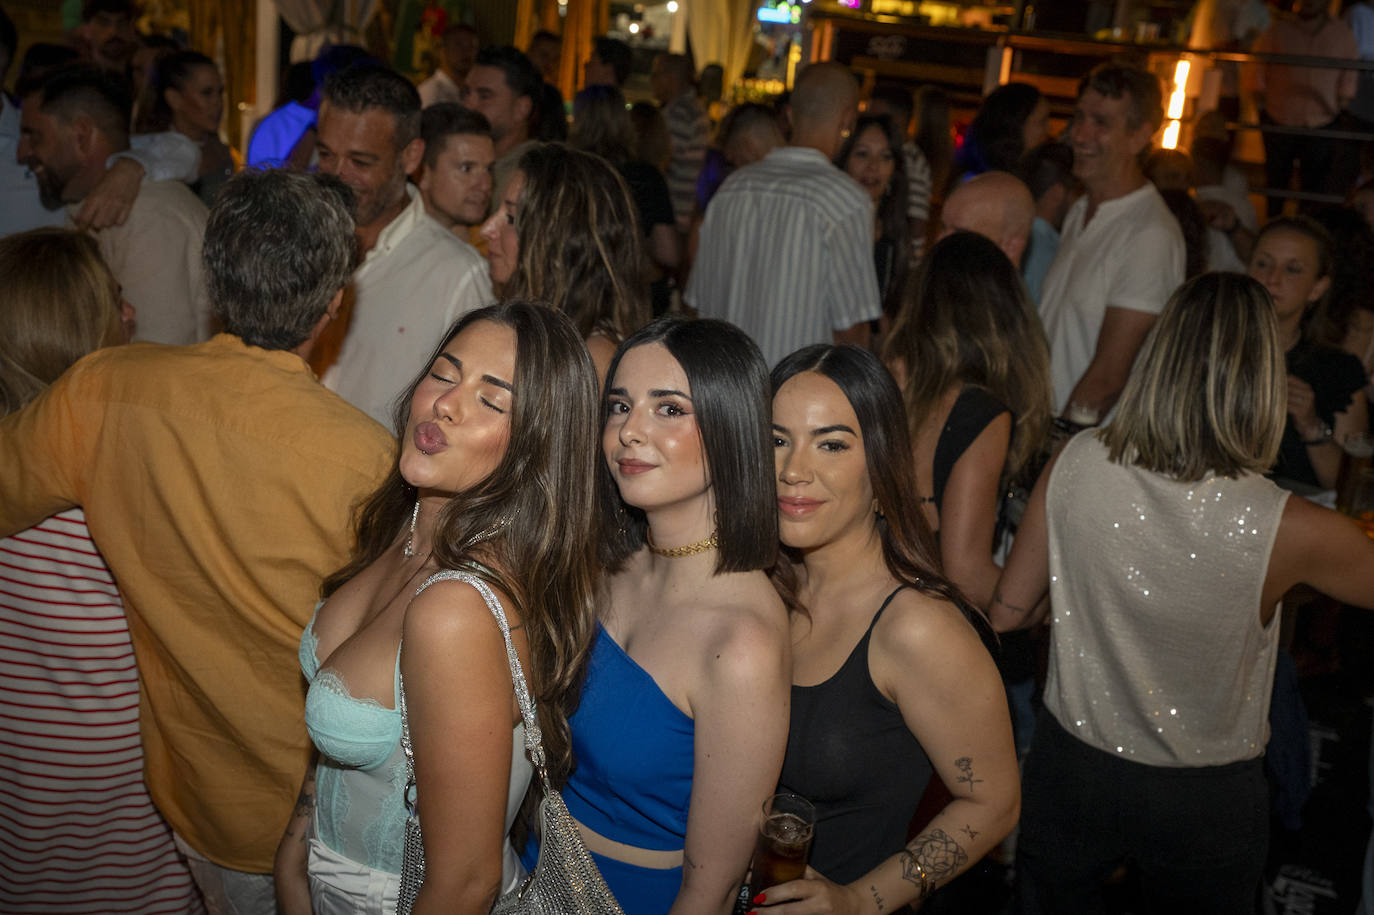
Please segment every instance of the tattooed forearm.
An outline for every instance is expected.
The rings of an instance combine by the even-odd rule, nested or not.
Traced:
[[[971,842],[981,833],[978,831],[973,829],[970,824],[966,824],[961,831],[968,836]]]
[[[956,874],[968,861],[968,856],[961,846],[950,836],[938,827],[918,836],[900,854],[903,878],[917,886],[918,892],[916,903],[924,901],[933,890]]]
[[[983,779],[973,777],[973,760],[969,757],[960,757],[955,762],[955,766],[959,769],[962,774],[955,779],[958,782],[967,784],[970,794],[973,793],[973,788],[975,784],[983,782]]]
[[[315,805],[315,796],[313,792],[313,782],[309,786],[304,786],[298,796],[293,813],[293,816],[297,818],[303,818],[311,816]]]
[[[885,909],[883,898],[880,894],[876,886],[870,885],[870,889],[878,912],[883,912]]]
[[[288,824],[285,835],[290,836],[295,836],[299,828],[299,842],[307,843],[310,832],[310,825],[316,804],[315,785],[315,773],[312,765],[302,785],[294,806],[292,817]]]

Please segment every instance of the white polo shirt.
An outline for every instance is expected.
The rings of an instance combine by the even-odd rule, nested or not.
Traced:
[[[1088,203],[1086,195],[1075,202],[1066,216],[1059,248],[1041,289],[1039,309],[1049,344],[1056,413],[1062,412],[1074,388],[1093,360],[1107,306],[1157,314],[1185,278],[1185,245],[1179,225],[1153,184],[1148,183],[1125,196],[1101,203],[1092,219],[1084,224]]]

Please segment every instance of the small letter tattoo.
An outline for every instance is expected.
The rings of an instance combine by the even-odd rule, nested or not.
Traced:
[[[966,824],[962,831],[968,836],[971,841],[975,839],[979,832],[971,828],[971,825]]]
[[[877,886],[870,885],[870,889],[876,906],[878,911],[881,912],[885,911],[883,899],[876,887]]]

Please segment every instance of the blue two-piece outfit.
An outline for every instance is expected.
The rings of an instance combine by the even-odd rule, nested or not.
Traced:
[[[639,848],[658,851],[680,851],[684,849],[694,764],[694,721],[672,703],[649,674],[624,652],[598,623],[579,706],[570,720],[576,767],[562,793],[569,810],[580,823],[604,838]],[[612,892],[628,915],[661,915],[670,909],[681,887],[682,868],[646,868],[611,859],[593,852],[593,857]],[[537,858],[537,844],[531,840],[523,859],[531,870]]]

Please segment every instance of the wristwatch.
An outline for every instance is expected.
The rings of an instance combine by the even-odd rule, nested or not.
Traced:
[[[1333,440],[1334,430],[1332,426],[1324,420],[1319,420],[1319,424],[1313,437],[1302,439],[1301,443],[1306,446],[1321,445],[1330,443]]]

